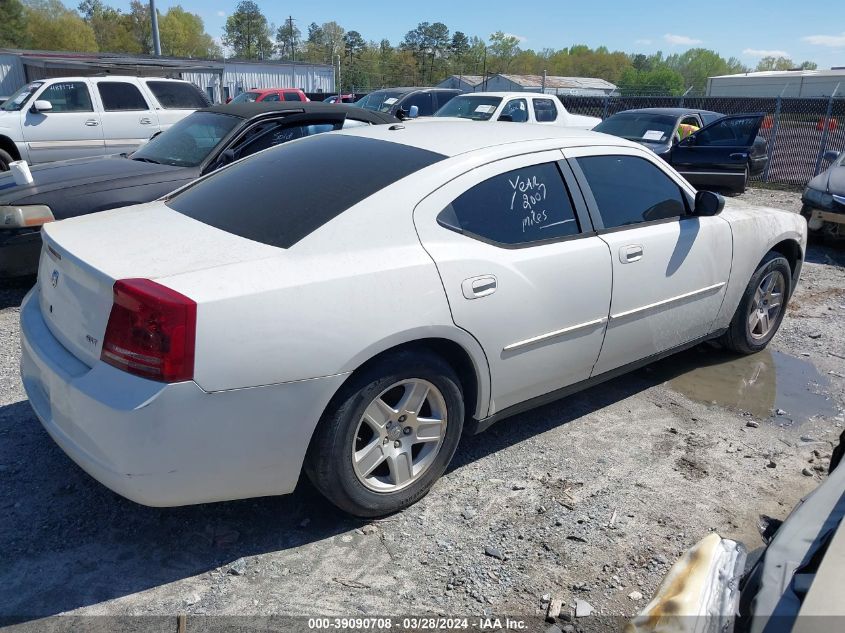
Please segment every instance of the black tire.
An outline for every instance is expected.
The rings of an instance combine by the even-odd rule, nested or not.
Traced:
[[[14,161],[14,158],[8,153],[0,148],[0,172],[9,171],[9,164]]]
[[[350,379],[332,400],[318,425],[309,447],[305,462],[305,471],[316,488],[332,503],[349,514],[367,518],[383,516],[399,511],[413,504],[423,497],[446,470],[460,441],[464,418],[464,402],[459,379],[450,365],[437,355],[427,350],[406,350],[384,358]],[[420,379],[433,384],[442,396],[446,406],[446,431],[437,453],[424,471],[406,487],[393,492],[376,492],[364,485],[355,472],[351,449],[355,445],[357,429],[365,410],[381,393],[399,381]]]
[[[741,194],[745,192],[748,188],[750,181],[750,165],[746,164],[744,171],[744,178],[741,187],[737,192]]]
[[[777,252],[768,252],[752,276],[739,304],[728,329],[722,339],[722,343],[729,349],[744,354],[753,354],[764,349],[777,332],[785,314],[788,300],[791,294],[791,269],[787,260]],[[749,317],[755,293],[765,277],[770,273],[775,271],[781,273],[783,280],[783,288],[781,308],[766,335],[759,338],[754,337],[749,326]]]

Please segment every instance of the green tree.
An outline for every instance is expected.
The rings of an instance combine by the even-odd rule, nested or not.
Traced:
[[[170,8],[165,14],[160,16],[159,21],[160,37],[162,54],[175,57],[206,58],[213,58],[222,56],[222,51],[209,34],[205,32],[203,21],[200,16],[186,11],[179,4]]]
[[[625,95],[681,95],[684,91],[684,79],[678,72],[665,67],[648,70],[641,70],[631,67],[623,71],[618,83],[621,92]]]
[[[23,48],[28,47],[27,32],[24,7],[18,0],[0,0],[0,47]]]
[[[726,60],[712,50],[700,48],[694,48],[686,51],[682,54],[675,54],[667,57],[666,62],[668,67],[680,73],[683,77],[686,86],[701,91],[706,87],[707,79],[710,77],[728,74],[736,74],[747,70],[737,59],[733,58]]]
[[[93,29],[75,11],[68,9],[58,0],[27,0],[25,7],[26,37],[30,46],[40,49],[86,52],[96,52],[98,48],[96,39]]]
[[[246,59],[266,59],[272,56],[274,47],[271,38],[271,30],[266,17],[262,13],[256,3],[251,0],[241,0],[238,4],[235,12],[227,18],[224,28],[223,43],[233,49],[235,56]]]
[[[344,48],[347,59],[351,62],[356,57],[361,55],[366,46],[366,42],[358,31],[352,30],[345,33],[343,37]]]
[[[810,61],[805,61],[801,63],[799,67],[803,70],[816,70],[818,67],[817,63]]]
[[[301,37],[301,33],[298,27],[290,21],[286,20],[278,28],[276,32],[276,48],[281,58],[288,59],[295,59]]]
[[[488,60],[488,70],[495,72],[507,72],[512,61],[520,51],[519,44],[519,38],[512,35],[507,35],[501,31],[497,31],[490,35],[488,49],[490,57]]]
[[[770,56],[765,56],[758,63],[755,70],[758,71],[774,71],[789,70],[795,67],[794,63],[791,59],[782,56],[778,57]]]
[[[78,9],[86,23],[92,28],[97,42],[98,50],[106,52],[119,52],[135,54],[144,52],[142,44],[135,36],[133,32],[133,24],[130,16],[122,14],[119,10],[107,6],[100,0],[85,0],[79,4]]]

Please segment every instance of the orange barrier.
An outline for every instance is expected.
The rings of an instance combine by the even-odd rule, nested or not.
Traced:
[[[828,131],[835,131],[838,127],[838,121],[834,118],[830,118],[827,122],[827,127]],[[817,128],[818,131],[823,131],[825,128],[825,118],[818,119]]]

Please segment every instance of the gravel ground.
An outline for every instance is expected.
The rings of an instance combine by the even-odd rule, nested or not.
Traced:
[[[330,508],[304,481],[291,496],[170,509],[145,508],[122,499],[88,477],[55,446],[30,411],[18,375],[18,314],[23,288],[0,290],[0,472],[4,484],[0,490],[0,616],[21,616],[38,629],[36,618],[57,614],[94,615],[257,615],[280,614],[356,616],[382,614],[543,615],[546,596],[562,598],[565,612],[582,599],[601,615],[631,615],[644,605],[677,555],[711,531],[745,542],[750,550],[760,547],[759,515],[784,518],[798,500],[820,483],[834,439],[842,432],[845,373],[845,253],[815,245],[810,249],[800,285],[770,351],[740,360],[707,345],[502,423],[480,436],[465,438],[452,467],[426,498],[400,515],[376,522],[355,521]],[[746,201],[797,210],[800,204],[796,193],[755,189],[740,197]]]

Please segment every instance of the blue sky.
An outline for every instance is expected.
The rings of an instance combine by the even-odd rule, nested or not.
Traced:
[[[592,46],[606,45],[612,50],[649,53],[661,50],[667,54],[698,46],[712,48],[725,57],[735,56],[751,67],[761,56],[786,54],[798,62],[808,59],[818,62],[820,68],[845,65],[845,0],[742,0],[687,3],[647,0],[603,0],[595,3],[563,0],[530,0],[523,2],[488,0],[434,0],[387,2],[350,2],[346,0],[294,2],[271,2],[258,0],[258,4],[270,21],[278,25],[291,14],[303,34],[311,22],[336,21],[347,30],[358,30],[368,40],[389,39],[394,45],[420,21],[442,21],[453,31],[458,30],[485,38],[498,29],[519,36],[525,49],[560,48],[580,43]],[[216,38],[220,38],[227,14],[233,11],[237,3],[233,0],[156,0],[160,12],[177,3],[202,17],[209,33]],[[129,0],[106,0],[107,4],[126,10]]]

